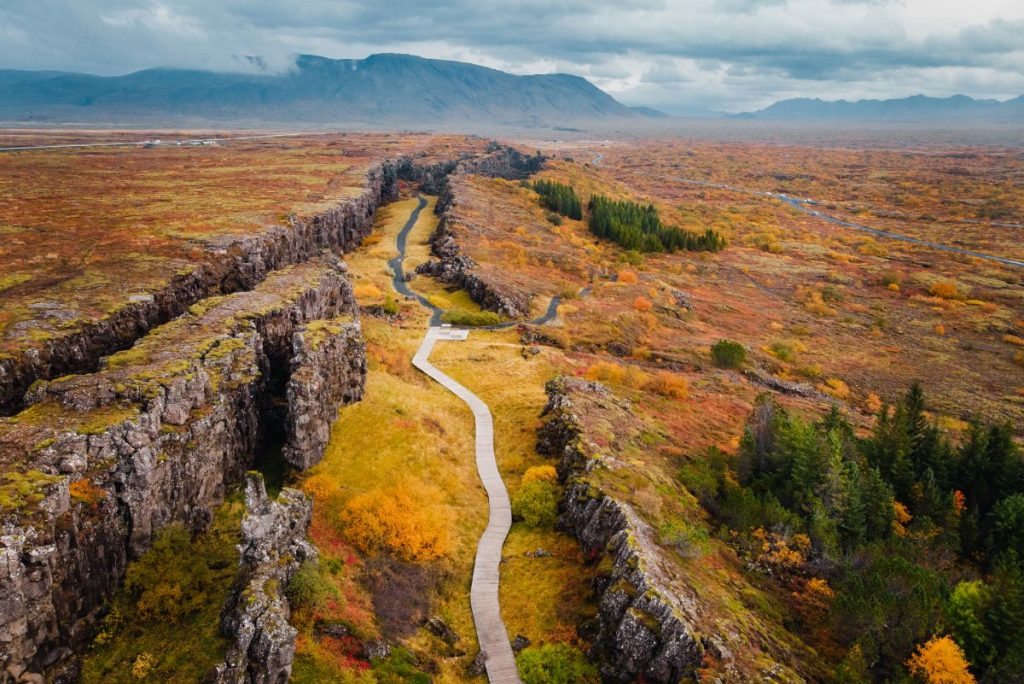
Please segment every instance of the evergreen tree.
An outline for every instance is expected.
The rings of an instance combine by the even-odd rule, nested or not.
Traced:
[[[865,516],[865,530],[867,540],[879,540],[888,538],[892,534],[894,513],[893,511],[894,497],[891,487],[885,482],[877,468],[871,467],[865,473],[862,486]]]

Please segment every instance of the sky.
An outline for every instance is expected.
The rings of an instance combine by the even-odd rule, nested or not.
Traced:
[[[848,99],[960,94],[1002,99],[1024,94],[1024,0],[523,0],[518,2],[483,0],[288,0],[0,0],[0,69],[52,69],[112,75],[158,66],[234,71],[252,70],[257,56],[265,69],[278,72],[294,68],[294,55],[304,53],[336,58],[361,58],[376,52],[396,52],[473,62],[519,74],[561,72],[582,75],[627,104],[653,106],[675,114],[704,111],[750,111],[789,97]]]

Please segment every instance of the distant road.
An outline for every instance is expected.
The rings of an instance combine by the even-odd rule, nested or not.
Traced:
[[[819,211],[815,208],[819,203],[812,199],[791,197],[783,193],[776,193],[699,180],[670,176],[658,176],[666,180],[698,186],[739,192],[769,198],[777,199],[806,214],[837,225],[868,233],[875,236],[909,243],[951,253],[974,257],[1018,268],[1024,268],[1024,261],[947,245],[851,222]]]
[[[190,139],[162,140],[156,142],[152,139],[133,141],[102,141],[82,143],[71,143],[44,145],[35,145],[0,147],[0,152],[15,152],[20,151],[106,147],[141,147],[147,145],[154,147],[173,147],[191,145],[207,142],[227,142],[253,140],[303,135],[307,133],[281,133],[279,134],[267,134],[244,136],[220,137],[209,137]]]

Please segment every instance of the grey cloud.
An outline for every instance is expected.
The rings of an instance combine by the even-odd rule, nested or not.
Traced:
[[[476,61],[515,72],[563,70],[579,73],[631,102],[657,105],[685,100],[692,104],[746,108],[778,96],[835,92],[851,97],[867,94],[906,95],[909,88],[943,94],[956,84],[972,85],[974,95],[1011,95],[1024,88],[1024,13],[1012,18],[965,7],[960,20],[922,30],[897,0],[526,0],[513,4],[491,0],[444,0],[427,5],[420,0],[294,0],[287,4],[256,0],[4,0],[0,7],[0,68],[46,68],[112,74],[154,66],[173,66],[221,70],[288,69],[295,53],[308,52],[334,57],[361,57],[372,52],[396,51]]]

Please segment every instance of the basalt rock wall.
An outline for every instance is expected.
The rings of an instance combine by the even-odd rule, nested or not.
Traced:
[[[149,547],[154,533],[168,523],[182,523],[197,531],[204,529],[229,484],[240,481],[255,459],[265,429],[263,409],[274,363],[288,363],[296,341],[313,321],[348,316],[349,326],[330,349],[356,358],[321,362],[321,373],[342,365],[351,369],[342,389],[333,393],[339,402],[362,395],[363,346],[353,343],[356,309],[342,265],[315,261],[277,272],[252,291],[231,295],[152,331],[136,348],[111,358],[99,372],[36,384],[29,394],[30,409],[0,423],[0,462],[40,480],[38,500],[28,500],[16,511],[4,510],[0,541],[0,681],[73,681],[77,654],[87,645],[109,599],[118,586],[128,560]],[[299,403],[289,411],[295,417],[308,408]],[[308,353],[298,367],[311,363]],[[275,362],[282,349],[289,353]]]
[[[559,525],[575,536],[586,554],[595,560],[603,556],[610,560],[611,571],[597,581],[598,627],[591,654],[599,663],[603,680],[609,682],[627,682],[642,681],[668,684],[692,678],[704,655],[706,645],[693,624],[675,604],[678,600],[661,587],[654,567],[658,561],[650,551],[654,547],[653,530],[625,503],[607,495],[587,478],[588,473],[600,463],[600,458],[588,449],[573,399],[576,393],[600,396],[612,401],[609,391],[597,383],[565,377],[550,381],[546,387],[549,400],[544,412],[545,421],[539,432],[538,451],[559,458],[557,470],[566,489],[559,507]]]

